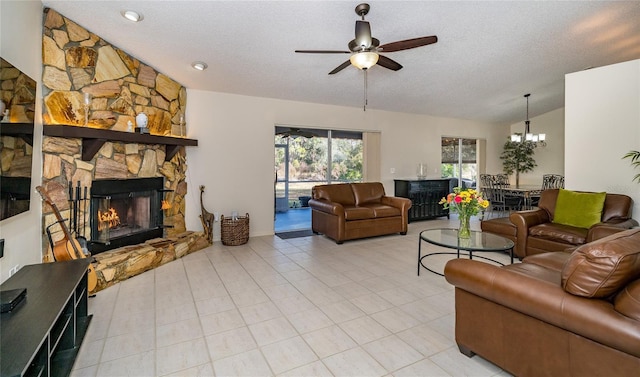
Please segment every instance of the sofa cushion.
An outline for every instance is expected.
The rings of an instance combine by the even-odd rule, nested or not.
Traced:
[[[629,284],[619,292],[615,298],[614,305],[615,310],[624,315],[630,318],[640,321],[640,279]]]
[[[348,221],[357,220],[370,219],[374,218],[375,214],[371,208],[351,206],[344,206],[345,216],[345,220]]]
[[[333,184],[331,185],[322,185],[314,186],[312,191],[314,199],[322,199],[338,203],[345,205],[355,205],[355,198],[350,184]]]
[[[366,183],[356,183],[351,185],[355,199],[356,205],[359,206],[370,203],[380,203],[381,199],[385,194],[384,186],[379,182],[370,182]]]
[[[575,250],[565,264],[562,273],[562,287],[568,292],[572,294],[585,297],[600,298],[608,297],[617,292],[631,281],[640,277],[640,228],[626,230],[584,245]]]
[[[583,228],[588,228],[601,221],[603,208],[606,196],[606,192],[595,193],[587,192],[577,192],[569,190],[560,189],[558,194],[553,221],[555,223]]]
[[[537,254],[528,256],[524,258],[522,262],[525,263],[533,264],[544,267],[550,269],[554,271],[561,272],[566,261],[570,258],[571,254],[566,252],[549,252],[547,253]]]
[[[380,204],[366,204],[362,207],[372,209],[375,217],[376,218],[390,217],[397,216],[401,216],[402,214],[401,210],[398,208],[386,205]]]
[[[552,241],[564,243],[572,245],[580,245],[585,244],[588,233],[588,229],[553,223],[543,223],[529,228],[529,236],[535,237]]]

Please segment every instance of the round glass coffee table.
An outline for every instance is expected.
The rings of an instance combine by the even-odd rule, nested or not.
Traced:
[[[452,255],[456,255],[459,259],[462,251],[468,252],[469,259],[473,259],[475,252],[492,252],[509,251],[511,265],[513,262],[513,251],[514,243],[510,240],[504,237],[480,231],[471,231],[471,236],[467,239],[462,239],[458,238],[458,229],[430,229],[420,232],[419,238],[418,259],[418,277],[420,273],[421,266],[431,272],[443,276],[443,274],[435,271],[426,266],[423,261],[426,257],[445,254]],[[422,241],[435,245],[450,249],[455,249],[457,252],[433,252],[422,255],[421,249]],[[503,266],[505,264],[496,260],[476,254],[475,257],[490,261]]]

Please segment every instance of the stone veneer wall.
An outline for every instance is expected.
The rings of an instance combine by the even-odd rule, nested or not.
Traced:
[[[149,119],[148,126],[152,134],[162,135],[175,134],[176,126],[180,127],[179,118],[186,106],[186,89],[167,76],[146,65],[51,9],[45,9],[43,35],[43,94],[44,98],[43,115],[44,127],[50,124],[84,126],[83,93],[90,93],[94,96],[90,106],[89,127],[125,131],[129,120],[135,124],[135,115],[141,112],[147,113]],[[81,161],[81,139],[51,137],[45,136],[43,140],[43,185],[66,219],[70,217],[68,200],[69,182],[90,188],[93,179],[152,177],[165,176],[165,188],[175,191],[165,195],[172,207],[165,210],[165,224],[174,226],[164,232],[169,237],[185,232],[185,196],[187,191],[186,176],[186,153],[183,147],[169,162],[165,162],[165,147],[161,145],[131,144],[119,142],[106,142],[91,161]],[[43,208],[44,228],[56,221],[51,209],[46,204]],[[51,257],[46,251],[48,242],[43,234],[43,261],[49,261]],[[89,224],[81,224],[80,235],[90,236]],[[54,241],[62,238],[60,227],[54,226]],[[80,222],[85,217],[81,207]]]
[[[0,156],[1,162],[0,166],[1,172],[0,176],[7,177],[31,177],[33,148],[20,137],[6,136],[2,136],[0,139]]]
[[[180,134],[180,118],[186,107],[186,88],[165,75],[150,67],[51,9],[45,9],[43,33],[43,89],[44,103],[43,118],[44,124],[84,125],[85,118],[83,93],[89,93],[93,95],[89,111],[89,127],[126,131],[128,120],[135,124],[135,115],[144,112],[148,117],[148,124],[151,134],[162,135],[171,134],[172,129],[179,131],[173,134]]]
[[[6,106],[9,111],[9,122],[14,123],[33,123],[34,119],[36,88],[36,81],[25,74],[4,59],[0,58],[0,99]]]

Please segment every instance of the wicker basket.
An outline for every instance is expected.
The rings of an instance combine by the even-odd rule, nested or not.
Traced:
[[[249,238],[249,215],[248,213],[243,217],[241,216],[236,218],[236,220],[230,217],[221,216],[221,240],[224,245],[233,246],[241,245],[247,243]]]

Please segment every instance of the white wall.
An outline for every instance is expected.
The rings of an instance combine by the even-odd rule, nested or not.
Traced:
[[[440,177],[441,136],[455,136],[486,139],[488,152],[487,168],[493,170],[500,169],[499,153],[509,132],[509,128],[469,121],[410,114],[378,111],[369,109],[365,112],[361,109],[236,95],[188,89],[188,105],[186,117],[188,137],[198,139],[199,146],[187,148],[187,175],[188,191],[186,213],[187,230],[201,230],[199,194],[198,186],[206,185],[204,200],[207,211],[228,214],[235,209],[241,214],[250,213],[250,236],[273,234],[274,188],[274,125],[281,124],[318,128],[349,129],[381,132],[381,179],[388,194],[393,194],[393,179],[414,178],[418,162],[427,162],[431,177]],[[215,223],[214,239],[219,239],[219,223]],[[391,168],[395,168],[395,174],[390,173]]]
[[[640,150],[640,59],[617,64],[569,74],[565,77],[565,136],[568,141],[565,146],[565,167],[567,188],[593,191],[604,191],[629,195],[634,199],[634,218],[640,218],[640,184],[631,180],[640,170],[632,168],[628,159],[622,160],[623,155],[632,150]]]
[[[546,134],[546,146],[536,148],[534,158],[538,166],[533,171],[520,174],[520,185],[541,185],[543,174],[564,174],[565,134],[564,120],[565,116],[565,108],[560,108],[536,117],[530,118],[530,132],[538,134],[542,133]],[[525,128],[524,121],[511,125],[511,133],[523,133]],[[515,183],[515,174],[510,177],[512,183]],[[500,166],[500,172],[502,172],[502,166]]]
[[[42,60],[41,56],[42,24],[43,7],[40,1],[24,0],[22,1],[0,1],[0,56],[28,75],[37,82],[36,117],[34,135],[32,177],[32,199],[29,211],[0,222],[0,238],[5,238],[5,248],[4,257],[0,259],[0,283],[9,277],[9,270],[17,265],[22,266],[41,262],[41,200],[34,188],[41,183],[41,173],[42,169],[41,160],[42,127],[41,112],[41,80]]]

